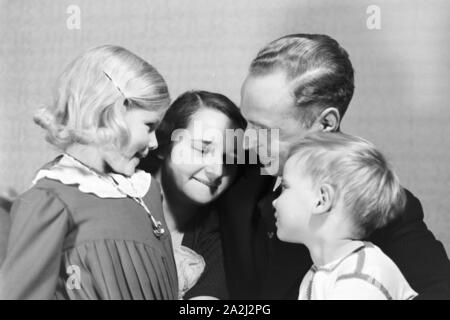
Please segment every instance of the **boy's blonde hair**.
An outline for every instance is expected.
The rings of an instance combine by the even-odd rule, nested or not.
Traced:
[[[361,138],[341,133],[332,133],[320,132],[306,135],[291,151],[292,158],[303,173],[311,178],[315,186],[325,183],[329,184],[334,188],[336,199],[343,199],[345,210],[352,215],[352,219],[354,224],[357,238],[363,238],[369,236],[374,230],[382,227],[398,216],[404,208],[406,201],[406,196],[397,176],[383,155],[377,150],[373,144]]]
[[[74,143],[91,144],[104,144],[111,143],[120,148],[128,143],[129,136],[128,129],[124,121],[125,111],[130,108],[142,108],[147,110],[164,112],[169,106],[170,100],[167,86],[163,78],[155,68],[139,57],[124,48],[111,45],[104,45],[89,50],[74,60],[65,70],[60,77],[57,86],[56,96],[53,104],[40,110],[34,117],[35,122],[47,131],[46,141],[63,150]]]

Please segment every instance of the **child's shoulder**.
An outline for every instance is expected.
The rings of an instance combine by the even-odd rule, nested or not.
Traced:
[[[359,248],[344,260],[339,267],[339,273],[342,274],[348,273],[361,274],[371,274],[375,273],[378,275],[389,275],[393,270],[397,271],[398,269],[394,262],[377,246],[370,242],[363,242],[361,247]]]
[[[36,211],[45,210],[60,211],[64,210],[69,213],[73,213],[76,212],[78,207],[87,205],[94,196],[80,192],[77,185],[68,185],[61,182],[60,181],[47,178],[42,178],[35,182],[35,184],[22,194],[19,197],[14,203],[20,211],[26,210]]]
[[[401,272],[392,260],[375,245],[369,242],[361,242],[361,246],[355,250],[338,264],[333,271],[335,281],[357,279],[365,280],[369,281],[369,279],[377,279],[380,281],[390,281],[400,276]]]
[[[44,193],[52,197],[57,197],[62,199],[72,197],[76,194],[79,194],[78,189],[76,185],[71,185],[65,184],[57,180],[46,178],[42,178],[36,182],[34,186],[29,189],[29,193],[40,193],[40,194]]]
[[[380,278],[388,280],[392,280],[399,277],[399,276],[403,277],[397,265],[392,261],[390,257],[385,254],[379,247],[372,243],[366,241],[365,246],[363,251],[364,257],[360,258],[363,265],[361,272]]]
[[[50,220],[64,212],[67,214],[71,211],[68,206],[58,192],[56,183],[51,181],[40,181],[20,195],[13,203],[11,210],[11,217],[13,221],[24,221],[32,219],[32,217],[36,217],[41,220]]]
[[[14,204],[28,205],[32,206],[38,203],[46,203],[52,201],[55,203],[59,202],[61,205],[65,206],[65,202],[66,201],[62,200],[68,197],[63,195],[70,193],[70,186],[66,186],[60,182],[45,178],[41,179],[27,190],[20,195],[14,202]]]
[[[337,272],[336,283],[342,280],[353,280],[362,281],[380,290],[387,298],[394,299],[408,299],[413,298],[416,294],[411,288],[397,265],[377,246],[369,242],[364,242],[364,246],[343,262]]]

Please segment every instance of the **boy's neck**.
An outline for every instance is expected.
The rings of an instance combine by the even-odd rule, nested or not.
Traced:
[[[305,244],[309,249],[313,263],[317,266],[322,266],[344,257],[346,255],[352,252],[360,243],[354,240],[354,226],[350,216],[343,207],[342,203],[337,203],[335,206],[320,223],[320,227],[317,232]]]
[[[314,265],[320,267],[342,258],[349,254],[359,246],[360,246],[360,242],[355,240],[349,239],[340,239],[336,238],[334,239],[330,238],[328,239],[323,239],[307,246],[310,252],[311,257]]]

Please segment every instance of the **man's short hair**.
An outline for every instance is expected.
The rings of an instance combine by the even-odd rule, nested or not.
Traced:
[[[281,70],[286,73],[288,81],[292,83],[296,106],[302,109],[302,122],[306,127],[310,127],[323,110],[329,107],[337,108],[342,118],[346,111],[354,92],[354,71],[347,52],[333,39],[327,35],[307,34],[296,34],[285,36],[270,43],[259,52],[257,56],[252,62],[250,68],[250,75],[264,75]]]
[[[375,230],[384,226],[399,215],[403,211],[406,201],[406,195],[394,171],[381,152],[377,150],[373,144],[361,138],[337,132],[317,132],[307,135],[292,149],[291,155],[300,173],[310,177],[315,186],[326,183],[334,187],[336,199],[342,199],[346,211],[351,215],[355,228],[355,236],[360,239],[368,236]]]

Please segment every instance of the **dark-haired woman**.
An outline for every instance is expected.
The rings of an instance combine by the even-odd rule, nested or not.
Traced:
[[[183,94],[171,104],[156,133],[159,146],[156,152],[151,153],[142,166],[154,174],[160,182],[162,187],[164,216],[171,234],[179,281],[179,298],[188,299],[227,299],[227,294],[221,244],[218,227],[218,216],[214,209],[214,202],[234,180],[238,170],[235,159],[237,145],[234,138],[233,130],[245,128],[245,122],[238,108],[227,98],[220,94],[203,91],[191,91]]]

